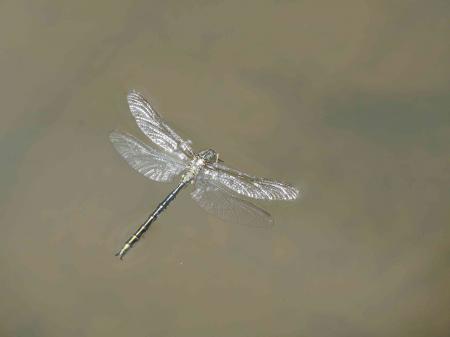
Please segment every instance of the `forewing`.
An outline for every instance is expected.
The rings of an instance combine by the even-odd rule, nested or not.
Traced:
[[[204,169],[204,174],[208,176],[213,180],[238,193],[251,198],[273,200],[291,200],[296,199],[299,195],[299,190],[295,187],[289,184],[265,178],[251,176],[242,172],[229,168],[221,163],[215,163]]]
[[[123,134],[115,131],[110,134],[110,140],[117,151],[134,169],[148,178],[153,180],[162,182],[169,181],[175,176],[182,172],[186,167],[185,162],[178,158],[154,149],[151,147],[139,141],[131,135]]]
[[[161,117],[145,98],[141,94],[136,91],[130,91],[127,97],[130,110],[138,125],[142,132],[156,144],[166,151],[174,154],[183,159],[192,158],[193,152],[189,140],[185,141],[171,128],[165,123]]]
[[[229,190],[225,189],[214,181],[210,180],[208,176],[201,175],[197,177],[195,190],[191,194],[192,198],[204,209],[210,213],[225,221],[249,226],[262,227],[268,227],[273,225],[273,219],[269,213],[248,201],[244,200],[240,198]]]

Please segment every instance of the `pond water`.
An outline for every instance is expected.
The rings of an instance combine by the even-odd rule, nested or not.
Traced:
[[[0,336],[88,337],[93,336],[231,336],[235,337],[360,336],[446,336],[449,328],[449,162],[450,126],[448,5],[441,1],[415,2],[366,1],[106,1],[8,1],[0,3],[0,63],[1,67],[0,180]],[[305,189],[305,197],[295,202],[259,202],[276,220],[272,229],[259,229],[225,223],[202,211],[184,190],[122,262],[113,255],[156,206],[176,185],[153,182],[135,172],[119,157],[107,139],[110,131],[118,128],[145,140],[127,109],[126,92],[135,88],[149,97],[174,130],[193,141],[195,149],[214,148],[228,165],[255,175],[282,179]]]

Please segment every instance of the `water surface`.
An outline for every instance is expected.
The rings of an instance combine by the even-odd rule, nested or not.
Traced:
[[[367,1],[115,1],[103,2],[10,1],[0,3],[0,62],[1,66],[0,181],[0,336],[96,336],[240,336],[244,337],[353,336],[446,336],[449,329],[449,162],[450,126],[448,6],[444,1],[413,2]],[[253,174],[283,179],[304,187],[307,195],[300,202],[262,204],[275,217],[276,226],[268,231],[227,224],[204,213],[184,191],[122,263],[113,254],[175,184],[152,183],[129,168],[108,142],[108,133],[115,128],[143,137],[128,112],[125,95],[133,87],[149,96],[171,125],[184,136],[192,139],[197,150],[212,146],[228,164]]]

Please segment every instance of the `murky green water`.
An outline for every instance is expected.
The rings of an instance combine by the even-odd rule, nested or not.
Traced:
[[[450,101],[449,90],[449,8],[445,1],[412,2],[406,1],[116,1],[9,1],[0,2],[0,155],[0,335],[21,337],[174,336],[294,337],[305,336],[446,336],[449,329],[449,187]],[[197,149],[214,147],[228,164],[256,175],[283,179],[305,187],[307,194],[300,202],[263,204],[274,216],[277,225],[268,231],[226,224],[204,213],[184,191],[123,263],[113,256],[122,243],[175,185],[151,182],[130,169],[108,142],[108,132],[117,128],[142,136],[127,109],[125,94],[132,87],[149,95],[172,126],[195,143]]]

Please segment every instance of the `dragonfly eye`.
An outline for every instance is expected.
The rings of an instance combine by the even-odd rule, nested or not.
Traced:
[[[210,163],[212,163],[217,162],[218,158],[218,154],[213,150],[212,149],[208,149],[208,150],[201,151],[199,154],[204,160]]]

